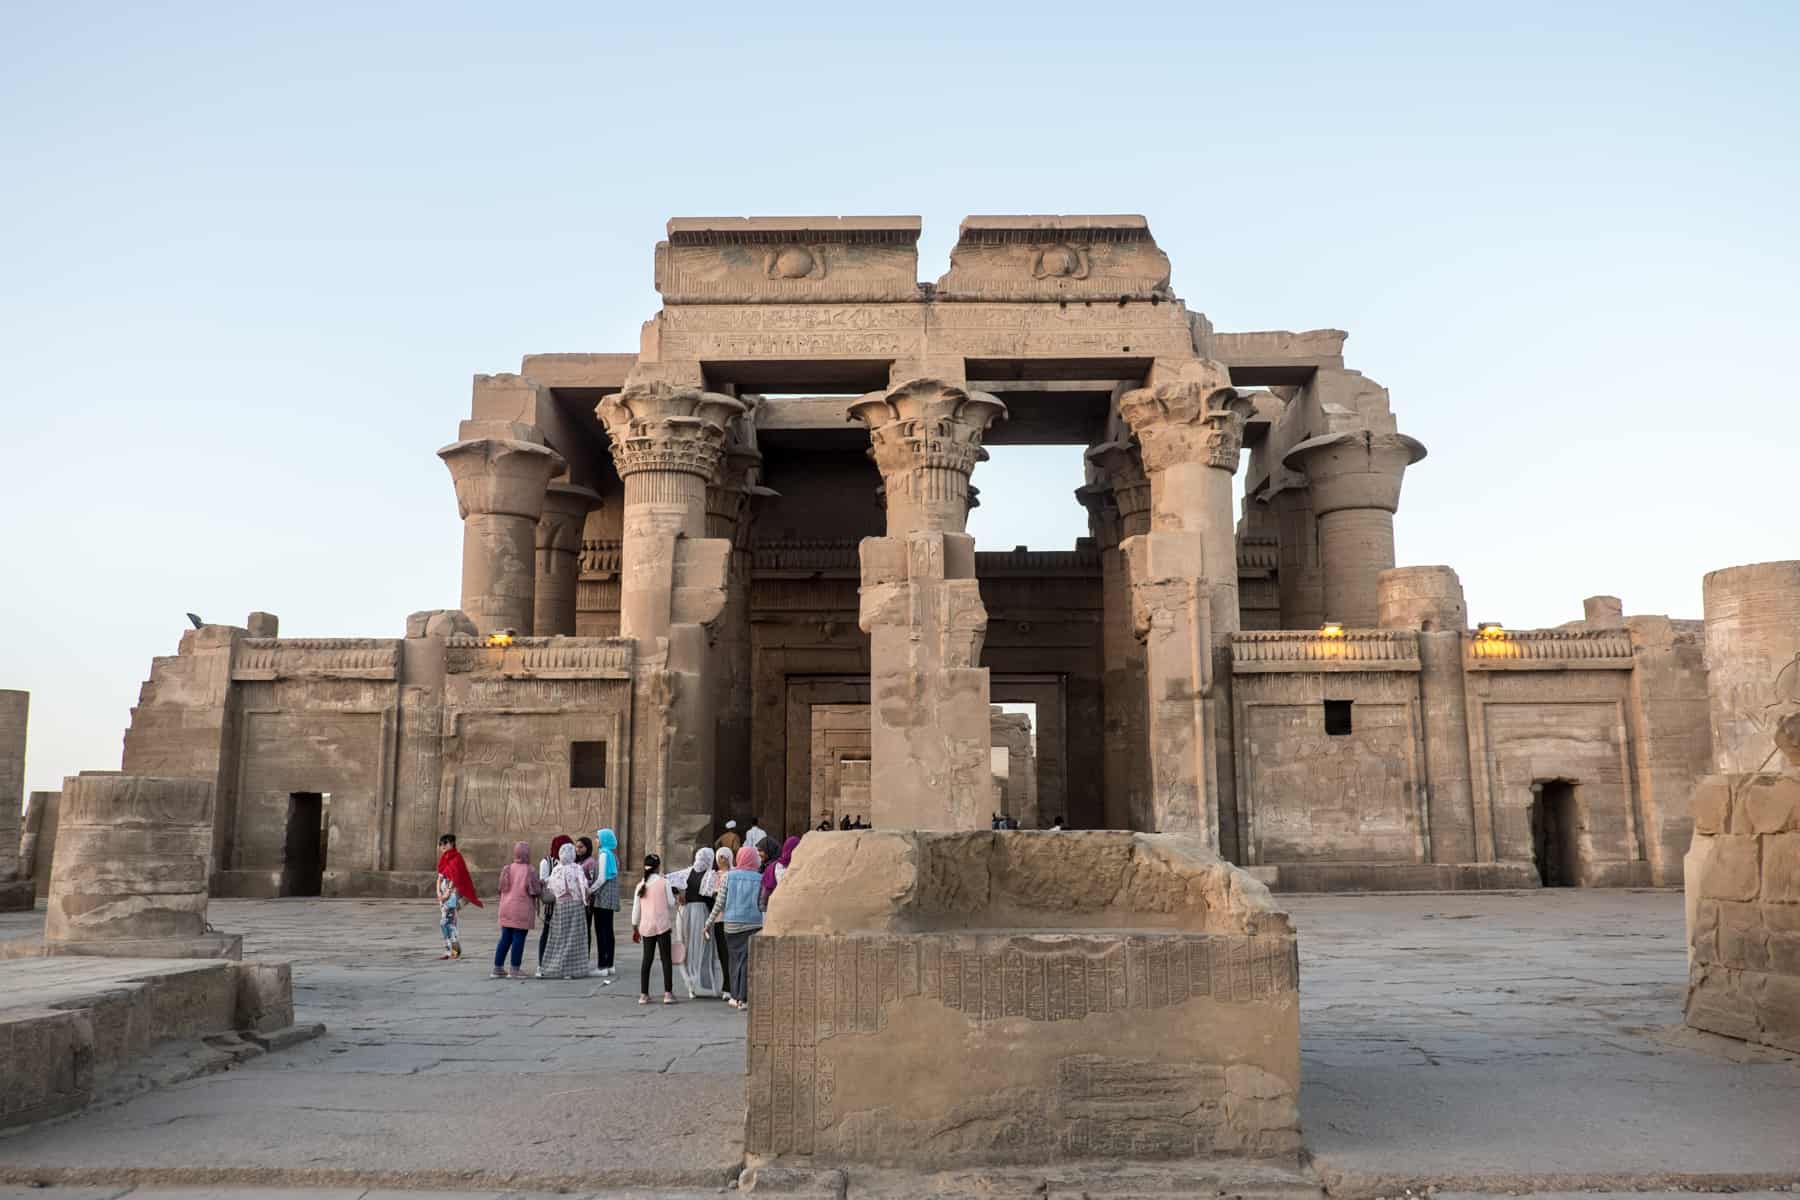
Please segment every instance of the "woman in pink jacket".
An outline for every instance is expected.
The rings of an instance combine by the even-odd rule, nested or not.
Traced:
[[[680,894],[660,871],[660,856],[647,854],[644,861],[644,878],[635,890],[631,913],[633,940],[643,942],[643,956],[640,975],[640,1005],[648,1003],[648,991],[653,960],[659,951],[662,958],[663,1004],[673,1004],[673,927],[679,910]]]
[[[542,882],[529,864],[529,844],[522,841],[514,845],[514,861],[500,870],[498,885],[498,918],[500,936],[495,955],[491,978],[508,978],[502,964],[510,951],[511,977],[517,979],[527,978],[521,967],[527,935],[534,922],[536,897],[542,892]]]

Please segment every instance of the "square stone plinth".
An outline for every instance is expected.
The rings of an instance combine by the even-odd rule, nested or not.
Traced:
[[[942,1168],[1098,1159],[1185,1160],[1229,1156],[1291,1160],[1298,1150],[1299,1006],[1296,939],[1264,887],[1187,836],[1012,831],[953,834],[809,833],[773,900],[763,934],[752,939],[746,1146],[753,1162],[800,1161]]]

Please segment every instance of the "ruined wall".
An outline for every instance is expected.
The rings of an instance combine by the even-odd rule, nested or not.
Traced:
[[[1322,639],[1312,634],[1241,634],[1233,639],[1233,692],[1240,815],[1247,864],[1302,862],[1413,863],[1426,859],[1419,781],[1423,775],[1417,707],[1417,647],[1409,632],[1353,631],[1340,639]]]
[[[35,896],[30,863],[21,864],[21,852],[24,794],[24,772],[29,694],[23,691],[0,689],[0,911],[31,908]]]

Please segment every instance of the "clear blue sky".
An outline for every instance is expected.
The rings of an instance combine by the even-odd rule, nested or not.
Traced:
[[[1225,5],[855,5],[6,5],[0,19],[0,346],[5,460],[0,472],[0,685],[33,692],[28,786],[118,763],[121,733],[152,655],[173,653],[190,608],[215,621],[270,609],[289,635],[399,636],[408,611],[456,604],[460,533],[448,476],[432,452],[452,437],[475,372],[515,369],[524,352],[630,350],[655,307],[650,249],[671,214],[919,213],[923,278],[940,275],[959,218],[973,212],[1143,212],[1174,263],[1177,293],[1225,329],[1345,327],[1349,363],[1391,387],[1403,428],[1431,449],[1407,479],[1398,528],[1399,562],[1457,565],[1476,615],[1524,626],[1578,618],[1584,594],[1620,593],[1629,611],[1700,615],[1700,575],[1717,566],[1798,555],[1793,365],[1800,319],[1799,7],[1791,4]],[[1069,490],[1079,481],[1076,452],[1011,450],[980,469],[976,534],[989,545],[1067,546],[1083,527]]]

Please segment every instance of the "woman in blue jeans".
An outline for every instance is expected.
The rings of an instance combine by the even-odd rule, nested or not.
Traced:
[[[529,845],[522,841],[514,845],[514,861],[501,869],[498,885],[499,901],[497,914],[500,931],[491,978],[507,978],[504,962],[510,954],[512,978],[526,978],[521,966],[527,935],[533,923],[536,896],[542,889],[542,884],[529,862]]]

